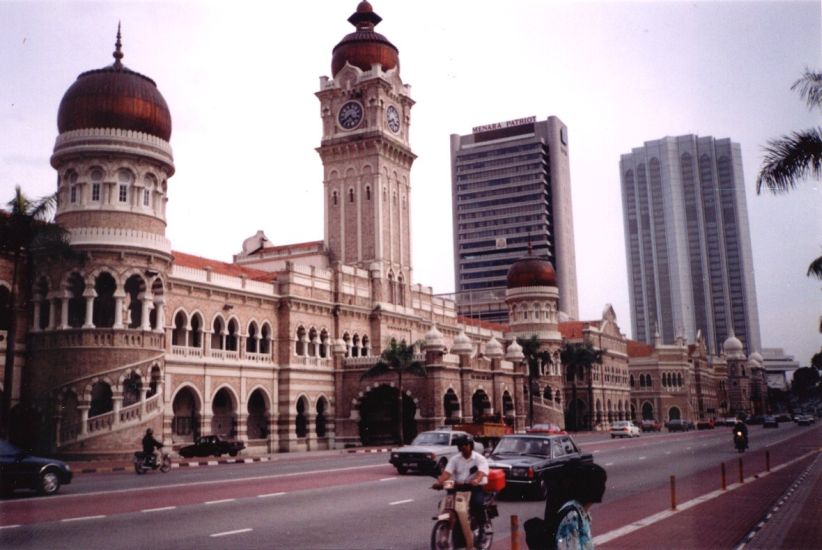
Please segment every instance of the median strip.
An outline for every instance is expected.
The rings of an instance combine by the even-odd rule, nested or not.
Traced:
[[[210,534],[212,535],[208,535],[213,538],[226,536],[243,533],[249,532],[253,530],[252,528],[246,528],[230,531],[225,532]]]

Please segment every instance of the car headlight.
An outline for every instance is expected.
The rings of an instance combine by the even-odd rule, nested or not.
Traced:
[[[392,453],[391,458],[396,459],[400,458],[399,457],[399,454],[397,453]]]
[[[69,464],[65,464],[65,469],[67,472],[71,472],[71,468]]]

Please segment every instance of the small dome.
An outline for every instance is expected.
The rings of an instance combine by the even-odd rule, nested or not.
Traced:
[[[438,329],[434,323],[431,328],[425,335],[425,347],[428,349],[442,349],[444,345],[442,333]]]
[[[486,356],[492,359],[496,359],[502,357],[504,353],[503,346],[494,336],[486,343],[485,348],[485,356]]]
[[[514,362],[518,362],[524,359],[523,349],[522,346],[517,343],[516,339],[514,339],[507,349],[505,356],[506,360]]]
[[[553,266],[549,260],[532,256],[529,248],[528,255],[514,262],[510,267],[507,274],[507,288],[511,289],[516,288],[534,286],[556,286],[556,273]]]
[[[398,49],[384,36],[374,31],[374,27],[383,19],[375,13],[369,2],[363,0],[359,4],[355,13],[350,16],[347,20],[358,29],[353,33],[346,35],[334,48],[332,52],[332,76],[334,76],[345,66],[346,62],[365,71],[370,70],[373,64],[378,63],[382,65],[383,70],[389,70],[399,66],[399,60]]]
[[[723,344],[723,348],[725,355],[729,357],[733,357],[744,356],[743,349],[743,344],[734,334],[732,330],[729,336]]]
[[[451,353],[459,355],[470,355],[473,351],[473,345],[470,338],[465,334],[464,327],[454,339],[454,342],[451,348]]]
[[[99,128],[109,128],[141,132],[169,141],[171,134],[171,118],[168,106],[153,80],[124,66],[121,62],[123,55],[121,49],[120,34],[119,27],[114,55],[115,61],[111,66],[82,73],[63,95],[58,111],[58,130],[61,134],[73,130]]]
[[[754,352],[749,356],[749,360],[756,363],[760,366],[764,366],[764,360],[762,356],[759,352]]]

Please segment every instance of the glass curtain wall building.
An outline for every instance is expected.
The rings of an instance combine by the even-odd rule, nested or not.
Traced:
[[[451,135],[452,197],[454,246],[455,296],[460,314],[495,322],[507,322],[505,299],[506,275],[511,264],[527,254],[530,246],[533,255],[549,259],[555,267],[560,295],[559,309],[575,319],[578,315],[578,306],[571,199],[567,129],[560,119],[552,116],[542,122],[530,117],[475,127],[470,135]]]
[[[693,342],[697,329],[702,331],[712,353],[718,353],[732,330],[743,343],[748,354],[760,349],[760,336],[740,144],[727,139],[684,135],[651,141],[621,156],[620,167],[625,237],[633,336],[637,340],[652,344],[657,330],[664,343],[673,343],[678,334]]]

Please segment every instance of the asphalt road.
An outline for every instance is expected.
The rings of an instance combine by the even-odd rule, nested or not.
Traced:
[[[78,475],[58,496],[47,498],[20,496],[0,502],[0,548],[13,548],[274,548],[325,549],[372,548],[427,549],[434,512],[441,494],[430,489],[432,478],[422,475],[399,476],[387,462],[388,454],[344,454],[328,456],[284,457],[273,462],[176,469],[166,475],[155,472],[140,477],[132,473]],[[644,490],[667,488],[671,474],[686,480],[689,475],[736,459],[729,427],[709,431],[667,434],[643,434],[641,438],[610,440],[607,435],[588,434],[576,438],[583,450],[594,454],[595,461],[605,467],[609,476],[605,502],[623,499]],[[543,504],[512,498],[499,499],[500,518],[494,523],[498,541],[509,536],[509,516],[516,514],[522,520],[542,514]],[[787,423],[776,430],[751,427],[751,450],[770,445],[776,455],[786,440],[808,429]],[[794,448],[802,438],[790,442]]]

